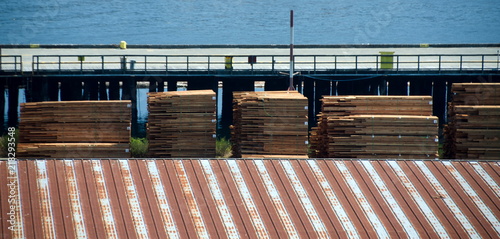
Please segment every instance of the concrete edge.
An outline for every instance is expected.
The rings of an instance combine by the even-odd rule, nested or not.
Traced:
[[[500,43],[489,43],[455,44],[443,44],[439,43],[435,44],[429,43],[430,44],[424,43],[420,44],[320,44],[298,45],[294,45],[294,48],[471,48],[500,47]],[[213,48],[275,48],[289,48],[289,45],[285,44],[248,45],[233,45],[229,44],[213,45],[165,45],[143,44],[131,44],[127,45],[127,49],[180,49]],[[91,48],[120,48],[120,44],[0,44],[0,48],[10,49],[11,48],[29,48],[62,49]]]

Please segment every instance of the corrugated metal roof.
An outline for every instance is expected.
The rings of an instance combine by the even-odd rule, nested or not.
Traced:
[[[399,237],[424,238],[500,238],[500,161],[479,162],[473,161],[391,161],[312,159],[305,160],[219,159],[96,159],[52,160],[19,160],[14,164],[9,161],[0,161],[1,228],[0,235],[4,238],[216,238],[391,238]],[[12,174],[10,165],[18,168],[18,175]],[[18,202],[22,205],[17,211],[10,208]]]

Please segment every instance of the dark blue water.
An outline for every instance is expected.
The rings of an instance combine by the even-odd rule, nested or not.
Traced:
[[[313,1],[299,0],[295,1],[281,0],[143,0],[22,0],[12,1],[2,0],[0,10],[0,44],[117,44],[123,39],[129,44],[287,44],[289,40],[289,10],[294,8],[296,15],[295,29],[296,37],[296,44],[347,44],[370,43],[498,43],[500,39],[500,2],[496,0],[390,0],[383,1],[363,0],[321,0]]]

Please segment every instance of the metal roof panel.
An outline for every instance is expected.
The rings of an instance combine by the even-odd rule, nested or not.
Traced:
[[[500,165],[498,161],[422,161],[309,159],[73,159],[0,161],[0,194],[1,236],[8,238],[33,238],[36,234],[49,238],[94,238],[101,234],[111,238],[205,238],[212,237],[235,238],[301,238],[305,237],[324,238],[367,238],[371,237],[452,238],[460,237],[489,238],[500,237]]]

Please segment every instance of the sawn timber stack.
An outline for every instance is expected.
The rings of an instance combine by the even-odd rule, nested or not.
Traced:
[[[279,91],[265,91],[263,92],[234,92],[233,109],[233,124],[231,127],[231,137],[233,157],[239,157],[265,155],[288,155],[289,157],[294,155],[303,156],[307,155],[308,147],[308,128],[307,121],[308,103],[307,98],[297,92]]]
[[[324,96],[322,100],[322,111],[318,116],[318,126],[313,128],[311,134],[312,149],[313,157],[324,158],[330,157],[353,158],[411,158],[416,159],[437,157],[438,143],[437,139],[438,127],[437,118],[432,116],[432,96]]]
[[[18,151],[19,157],[56,158],[70,157],[75,158],[112,157],[130,157],[129,149],[131,116],[131,101],[56,101],[52,102],[33,102],[21,104],[21,114]]]
[[[216,94],[211,90],[194,90],[192,91],[180,91],[149,93],[148,102],[149,116],[148,125],[149,153],[151,157],[174,158],[188,158],[193,157],[198,158],[202,157],[215,158],[216,138],[215,139],[216,124]]]
[[[445,138],[444,152],[446,158],[455,159],[479,159],[496,160],[500,158],[500,83],[454,83],[452,86],[452,101],[449,105],[449,123],[445,128],[444,134]]]

